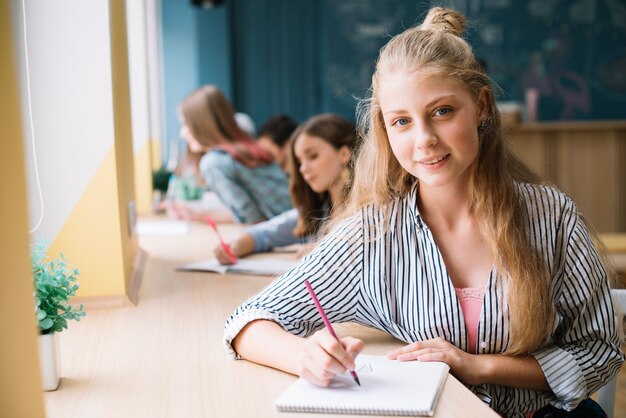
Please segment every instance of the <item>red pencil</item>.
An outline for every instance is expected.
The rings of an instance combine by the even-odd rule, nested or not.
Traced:
[[[340,340],[337,336],[320,303],[308,280],[305,280],[304,283],[317,309],[321,316],[323,321],[331,335],[338,341]],[[356,383],[360,386],[360,382],[358,377],[355,371],[350,371],[350,373]]]

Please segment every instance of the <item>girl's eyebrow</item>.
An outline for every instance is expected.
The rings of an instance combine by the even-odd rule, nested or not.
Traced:
[[[307,148],[303,149],[301,154],[304,155],[308,154],[313,151],[315,151],[315,150],[314,146],[308,146]]]
[[[304,155],[308,153],[310,149],[309,148],[305,148],[304,150],[303,148],[299,154]]]
[[[429,107],[432,106],[439,101],[452,99],[456,98],[456,94],[452,93],[446,95],[440,96],[432,100],[428,103],[427,103],[425,107]]]
[[[403,110],[392,110],[384,112],[383,111],[383,115],[386,115],[401,114],[406,112]]]
[[[456,98],[456,94],[452,93],[444,95],[435,98],[429,102],[424,105],[424,109],[432,106],[438,102],[444,100],[452,99]],[[389,115],[400,114],[405,113],[405,110],[399,109],[395,109],[384,112],[383,111],[383,115]]]

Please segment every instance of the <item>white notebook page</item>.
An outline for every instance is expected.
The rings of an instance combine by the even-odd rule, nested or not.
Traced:
[[[420,362],[416,361],[402,362],[390,360],[383,356],[375,356],[362,354],[357,357],[357,373],[362,386],[357,385],[348,373],[336,378],[329,388],[320,387],[300,379],[291,386],[274,402],[279,411],[290,412],[314,412],[391,415],[420,415],[429,416],[433,415],[438,398],[448,373],[449,368],[447,364],[439,362]]]

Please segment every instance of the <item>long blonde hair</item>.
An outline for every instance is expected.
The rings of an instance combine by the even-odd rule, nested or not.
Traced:
[[[220,149],[228,153],[236,160],[249,167],[254,167],[272,162],[273,158],[271,154],[256,144],[257,143],[237,125],[234,108],[219,89],[213,85],[205,85],[185,97],[179,106],[179,112],[188,128],[196,140],[205,147],[211,149]]]
[[[392,72],[426,72],[439,74],[461,81],[477,102],[481,91],[486,91],[488,97],[487,118],[477,127],[479,136],[479,153],[471,168],[470,191],[470,208],[479,221],[482,233],[489,245],[498,269],[504,278],[504,287],[507,291],[510,320],[510,340],[506,352],[510,354],[528,353],[547,343],[553,329],[554,309],[549,290],[549,277],[548,268],[531,243],[525,231],[525,223],[529,215],[518,195],[515,182],[541,183],[539,177],[510,151],[502,135],[501,120],[489,78],[477,61],[468,43],[460,37],[465,27],[465,18],[454,10],[435,7],[430,10],[422,24],[407,30],[391,39],[381,51],[372,80],[371,98],[360,104],[358,115],[359,132],[363,139],[356,161],[353,186],[343,217],[366,205],[375,204],[385,205],[395,198],[405,196],[417,179],[403,169],[391,150],[379,103],[380,78]]]

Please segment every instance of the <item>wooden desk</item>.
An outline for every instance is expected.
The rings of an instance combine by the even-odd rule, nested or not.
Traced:
[[[91,309],[80,322],[70,324],[69,329],[59,334],[62,363],[62,380],[59,390],[45,394],[46,409],[48,418],[87,417],[216,417],[220,418],[239,417],[313,417],[318,418],[323,415],[278,413],[272,403],[296,378],[285,373],[245,361],[234,361],[227,359],[222,343],[223,324],[230,314],[242,301],[270,283],[271,278],[207,273],[175,272],[175,266],[187,262],[208,258],[217,240],[208,226],[194,225],[186,236],[154,237],[139,237],[140,246],[149,253],[138,305],[112,309]],[[456,379],[449,375],[436,411],[436,417],[498,416]],[[363,337],[367,344],[365,353],[382,354],[401,343],[386,334],[354,325],[340,325],[337,331]],[[237,235],[241,228],[234,226],[222,226],[221,231],[227,240]]]

